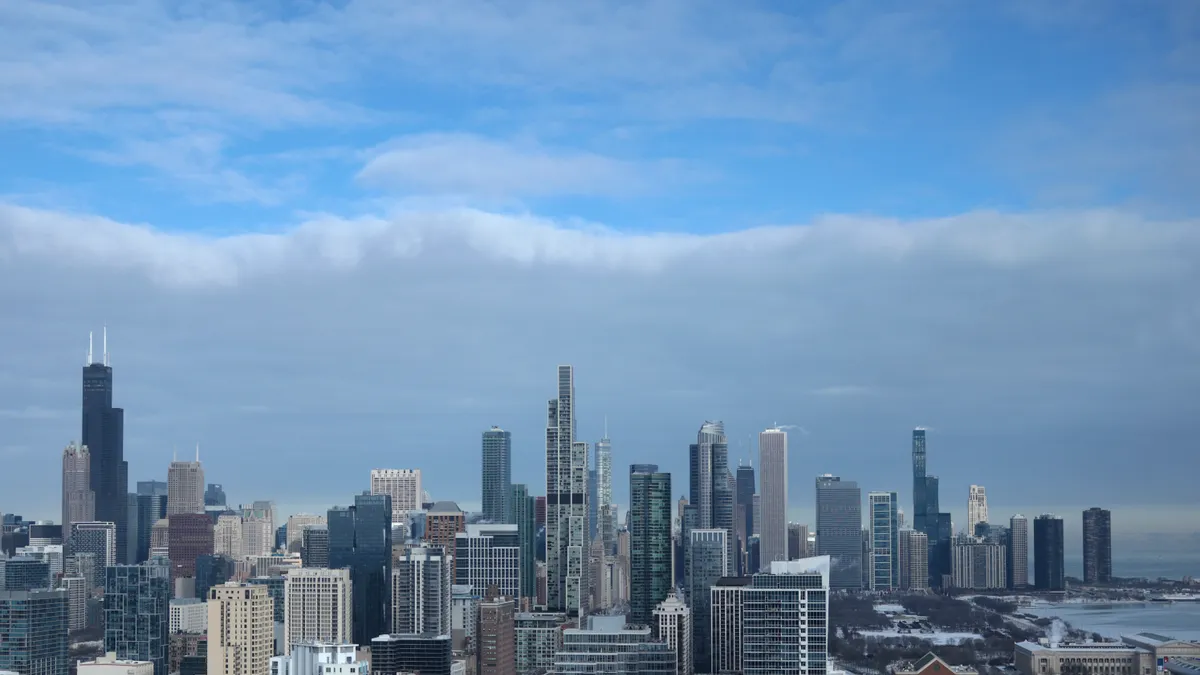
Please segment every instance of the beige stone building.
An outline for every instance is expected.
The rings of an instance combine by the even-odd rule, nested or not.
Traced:
[[[266,586],[242,584],[232,582],[213,587],[208,593],[208,638],[207,675],[269,675],[270,660],[274,654],[273,601]]]
[[[303,643],[322,643],[347,644],[352,642],[352,584],[349,569],[298,568],[287,571],[285,583],[284,638],[284,654],[291,654],[291,645]]]

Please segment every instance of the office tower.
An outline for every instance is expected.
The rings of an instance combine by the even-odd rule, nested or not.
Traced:
[[[205,513],[204,499],[205,491],[204,471],[199,459],[199,449],[197,445],[195,461],[180,461],[176,459],[169,464],[168,475],[168,492],[167,515],[190,513]]]
[[[633,464],[630,469],[629,548],[630,574],[629,578],[630,622],[635,625],[650,625],[654,607],[666,598],[671,588],[671,510],[672,498],[670,473],[659,471],[656,464]]]
[[[228,582],[210,589],[208,599],[207,675],[268,675],[270,660],[274,653],[274,639],[273,602],[264,586]]]
[[[754,522],[754,496],[757,492],[754,468],[750,465],[738,466],[736,474],[736,503],[743,508],[745,539],[757,532]],[[743,548],[745,543],[743,540]]]
[[[556,655],[550,672],[556,675],[566,675],[578,673],[636,675],[673,675],[676,671],[675,651],[665,643],[654,641],[649,625],[626,625],[624,615],[593,615],[586,618],[586,628],[569,628],[564,631],[562,647]]]
[[[479,606],[479,621],[476,675],[516,675],[515,609],[514,598],[502,596],[484,600]]]
[[[676,666],[675,675],[694,675],[692,640],[693,626],[691,610],[681,598],[673,592],[654,609],[657,639],[667,644],[676,655]]]
[[[81,576],[63,576],[58,587],[66,591],[68,602],[68,631],[73,632],[87,627],[87,603],[91,586],[87,579]]]
[[[510,502],[511,490],[511,462],[512,456],[511,433],[494,426],[482,434],[481,489],[483,518],[494,523],[510,523],[512,515]]]
[[[258,575],[244,580],[248,584],[265,587],[272,602],[272,620],[282,628],[286,620],[286,604],[285,600],[287,571],[281,575],[271,575],[265,576],[258,572],[251,572]],[[283,651],[283,643],[286,638],[286,633],[281,633],[275,644],[276,654]],[[252,569],[260,567],[256,565]]]
[[[392,511],[392,522],[402,522],[407,512],[421,510],[423,497],[422,476],[420,469],[372,469],[370,476],[370,493],[376,495],[387,495],[391,497]]]
[[[429,508],[426,515],[426,527],[425,540],[428,544],[444,548],[448,553],[453,554],[457,534],[465,531],[466,523],[466,513],[453,501],[439,501]]]
[[[154,481],[150,483],[164,486],[160,495],[156,487],[145,482],[139,482],[139,493],[135,496],[136,504],[136,527],[131,527],[130,542],[135,549],[135,559],[137,563],[144,562],[150,558],[151,544],[153,528],[158,521],[166,518],[167,502],[167,497],[164,483]],[[141,491],[143,486],[146,486],[147,494]]]
[[[581,617],[587,614],[588,567],[586,563],[589,532],[587,494],[588,444],[575,441],[576,417],[573,366],[559,365],[557,397],[548,401],[546,442],[547,507],[546,520],[547,600],[550,609]]]
[[[106,652],[115,652],[119,659],[148,661],[154,664],[154,675],[168,675],[168,658],[171,589],[169,568],[156,562],[142,565],[115,565],[107,568],[104,590],[104,646]]]
[[[238,514],[224,514],[219,516],[214,527],[214,553],[227,556],[234,559],[239,560],[246,555],[244,548],[244,538],[242,517]]]
[[[94,494],[94,521],[114,523],[116,542],[116,553],[112,560],[125,560],[128,516],[128,466],[123,457],[123,409],[113,407],[113,372],[110,366],[105,332],[102,362],[96,362],[93,357],[90,333],[87,363],[83,368],[82,383],[82,425],[81,444],[88,447],[91,461],[90,472],[91,488]]]
[[[976,485],[969,486],[968,509],[968,513],[966,533],[971,536],[979,536],[976,530],[980,524],[987,524],[989,521],[986,492],[984,486]]]
[[[831,579],[829,558],[823,556],[796,561],[776,561],[769,565],[770,573],[752,576],[750,586],[743,587],[742,674],[747,675],[815,675],[826,673],[828,654],[828,629],[827,610]]]
[[[731,575],[731,562],[728,558],[727,541],[727,530],[714,529],[695,529],[691,531],[688,546],[688,596],[692,610],[693,626],[692,647],[696,670],[703,673],[711,673],[711,625],[710,588],[722,578]]]
[[[482,598],[481,594],[468,585],[453,585],[451,592],[451,629],[461,631],[469,642],[474,643],[476,636],[476,630],[478,622],[478,605]]]
[[[456,535],[456,545],[453,550],[455,571],[453,583],[472,586],[478,592],[482,592],[495,585],[503,596],[513,598],[520,596],[520,540],[517,526],[512,524],[468,524],[465,532]]]
[[[928,548],[927,537],[924,532],[911,529],[907,529],[898,531],[898,542],[899,588],[906,590],[918,590],[928,588]]]
[[[95,494],[92,488],[90,474],[91,458],[88,446],[78,446],[73,442],[64,449],[62,460],[62,525],[66,534],[70,533],[71,524],[77,522],[90,522],[95,520]]]
[[[899,559],[898,498],[896,492],[873,492],[868,495],[870,526],[868,538],[870,556],[867,561],[869,568],[870,589],[874,591],[889,591],[899,588]]]
[[[72,524],[70,539],[70,548],[71,554],[84,553],[94,554],[94,565],[92,581],[94,587],[102,587],[104,583],[104,568],[117,563],[117,549],[116,526],[111,522],[78,522]]]
[[[759,528],[760,540],[760,563],[765,569],[772,561],[787,561],[787,484],[788,468],[787,464],[788,440],[786,431],[776,428],[764,430],[759,436],[760,467],[762,471],[759,491],[761,498],[761,512],[762,522]]]
[[[728,531],[727,543],[730,547],[729,558],[733,557],[734,541],[734,519],[735,509],[733,489],[731,485],[728,458],[728,446],[723,424],[719,421],[706,421],[699,430],[696,443],[689,446],[689,507],[695,514],[694,523],[686,523],[681,533],[685,548],[688,541],[688,526],[703,529],[721,528]]]
[[[742,592],[752,583],[752,576],[728,577],[719,580],[710,590],[712,649],[712,661],[711,665],[713,673],[730,673],[741,672],[743,664],[742,656],[743,612]]]
[[[555,656],[563,642],[563,631],[572,625],[564,614],[557,613],[536,612],[538,613],[516,613],[515,618],[516,656],[516,670],[520,674],[544,672],[553,666]]]
[[[52,545],[32,545],[17,548],[15,559],[22,558],[32,558],[47,564],[48,578],[52,582],[63,574],[65,570],[65,563],[64,546],[60,544]]]
[[[535,499],[528,494],[528,486],[524,484],[513,484],[511,501],[514,516],[513,520],[518,528],[520,547],[520,585],[522,598],[533,598],[536,594],[536,557],[535,548],[536,536],[535,513]]]
[[[305,528],[302,533],[302,559],[304,567],[329,567],[329,531],[327,526],[311,526]]]
[[[1065,591],[1064,544],[1063,519],[1046,513],[1037,517],[1034,521],[1034,586],[1037,590],[1048,591]]]
[[[196,589],[195,597],[205,601],[208,596],[208,592],[211,588],[225,583],[235,578],[235,561],[225,556],[208,554],[199,556],[196,561],[195,583]]]
[[[52,583],[49,564],[43,560],[26,556],[10,558],[0,558],[0,589],[16,591],[27,591],[52,588]]]
[[[611,440],[608,434],[606,419],[604,436],[595,444],[597,487],[596,491],[597,503],[596,512],[599,520],[598,527],[599,536],[603,544],[604,556],[610,556],[615,553],[617,518],[616,508],[612,501],[612,453]]]
[[[325,527],[325,516],[312,514],[294,514],[288,517],[286,525],[286,538],[285,545],[286,551],[290,553],[301,552],[303,548],[303,535],[306,528],[316,526]]]
[[[289,571],[284,580],[283,603],[284,642],[283,654],[291,654],[292,645],[302,643],[325,643],[346,644],[352,641],[352,596],[350,570],[344,569],[299,568]]]
[[[67,590],[0,590],[0,671],[9,671],[26,675],[68,675],[70,664],[68,657],[68,605]]]
[[[913,492],[914,501],[913,514],[913,529],[928,534],[925,522],[928,511],[926,504],[927,499],[926,490],[926,430],[918,426],[912,433]]]
[[[276,547],[275,508],[274,503],[268,500],[254,501],[250,507],[241,507],[244,556],[270,556]]]
[[[927,462],[926,429],[918,427],[912,433],[913,493],[914,497],[913,528],[926,534],[930,549],[928,557],[930,580],[934,586],[940,585],[941,576],[946,571],[939,566],[937,551],[940,533],[938,518],[939,510],[938,487],[938,478],[927,474]]]
[[[1006,575],[1011,589],[1020,589],[1028,586],[1028,519],[1019,513],[1011,517],[1007,540],[1007,551],[1008,559],[1006,567]]]
[[[168,516],[168,557],[170,561],[172,582],[179,578],[195,576],[197,558],[203,555],[212,555],[214,551],[214,532],[212,523],[208,516],[202,513],[179,513]]]
[[[83,578],[87,589],[103,588],[104,578],[103,566],[97,566],[97,556],[93,553],[80,551],[68,555],[64,561],[65,569],[64,573],[66,576]]]
[[[29,525],[27,529],[29,537],[28,546],[38,547],[43,546],[63,545],[65,543],[64,538],[64,528],[61,524],[57,524],[46,521],[40,521]],[[69,528],[66,528],[65,534],[69,534]]]
[[[991,543],[975,537],[961,536],[953,540],[951,550],[952,565],[951,569],[952,587],[958,589],[987,590],[995,590],[1007,588],[1005,573],[1006,561],[1006,547],[1001,544]]]
[[[1083,512],[1083,549],[1084,583],[1110,583],[1112,579],[1111,511],[1094,507]]]
[[[856,482],[842,481],[840,477],[826,474],[816,479],[816,531],[818,556],[829,556],[833,563],[830,573],[830,585],[836,589],[859,589],[862,582],[862,539],[861,492]],[[762,564],[764,569],[770,567],[765,559]]]
[[[450,635],[419,634],[413,635],[390,635],[384,634],[370,640],[371,666],[371,675],[393,675],[397,673],[418,673],[422,675],[452,675],[452,641]]]
[[[353,642],[360,645],[368,644],[373,637],[387,633],[392,618],[391,603],[392,548],[391,525],[392,508],[390,494],[363,494],[355,496],[355,506],[329,509],[327,519],[329,538],[329,566],[333,568],[350,568],[351,574],[353,606]]]
[[[806,557],[804,550],[807,542],[808,529],[807,525],[796,523],[788,523],[787,528],[787,560],[797,560]]]
[[[209,483],[206,487],[204,494],[204,506],[218,506],[222,507],[227,505],[227,498],[222,484]]]
[[[447,554],[439,547],[411,547],[394,557],[392,576],[393,609],[390,633],[395,634],[449,633],[451,629],[451,570],[453,563],[452,554]]]

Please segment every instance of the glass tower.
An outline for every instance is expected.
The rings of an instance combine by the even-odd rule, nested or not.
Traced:
[[[529,495],[527,484],[513,484],[512,489],[512,505],[514,516],[514,521],[518,527],[520,547],[520,587],[523,597],[536,597],[536,543],[535,498]]]
[[[634,625],[650,625],[655,607],[666,598],[671,589],[672,511],[671,474],[660,472],[655,464],[633,464],[630,469],[629,551],[630,563],[630,623]]]
[[[862,534],[861,491],[854,481],[844,481],[839,477],[827,474],[816,478],[816,531],[818,555],[829,555],[832,561],[829,582],[833,589],[860,589],[862,582]],[[761,561],[764,567],[769,566],[772,561]]]
[[[82,376],[82,420],[81,443],[89,448],[91,460],[90,479],[95,501],[94,512],[96,521],[111,522],[115,524],[116,546],[115,560],[126,560],[128,513],[128,466],[123,457],[123,409],[113,407],[113,370],[109,365],[105,339],[103,362],[94,362],[89,344],[88,364],[84,366]]]
[[[1084,573],[1083,578],[1085,583],[1111,583],[1112,576],[1111,511],[1094,507],[1083,512],[1083,555]]]
[[[512,523],[512,512],[510,503],[511,493],[511,432],[505,431],[496,426],[482,434],[482,512],[485,518],[494,523]]]
[[[392,507],[390,495],[363,493],[355,497],[355,505],[350,507],[335,507],[327,512],[327,526],[329,537],[329,564],[331,568],[347,568],[351,569],[353,614],[353,641],[361,645],[370,644],[373,638],[388,633],[391,622],[392,531],[391,526]]]
[[[154,664],[154,675],[168,675],[169,633],[169,602],[171,598],[170,569],[165,565],[152,562],[141,565],[119,565],[106,568],[104,604],[105,627],[104,638],[105,650],[116,654],[119,659],[148,661]]]
[[[68,598],[66,589],[25,591],[0,591],[0,671],[11,671],[27,675],[67,675],[69,671],[68,646]]]
[[[869,496],[870,516],[870,575],[870,589],[874,591],[887,591],[899,588],[898,505],[897,493],[892,492],[871,492]]]
[[[1037,517],[1034,521],[1034,587],[1039,590],[1048,591],[1065,591],[1064,544],[1063,519],[1046,513]]]

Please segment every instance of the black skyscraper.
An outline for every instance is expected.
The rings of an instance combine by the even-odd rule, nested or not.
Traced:
[[[105,338],[103,363],[94,362],[90,343],[87,364],[83,369],[82,392],[82,443],[89,447],[91,460],[90,472],[91,487],[95,495],[95,520],[115,523],[116,532],[116,561],[127,561],[128,523],[129,511],[127,465],[123,458],[123,409],[112,407],[113,371],[109,365]]]
[[[735,526],[735,531],[740,529],[741,536],[738,542],[738,574],[746,574],[746,568],[743,557],[748,548],[749,537],[754,533],[753,497],[756,490],[755,472],[752,466],[739,466],[736,471],[735,486],[735,513],[740,513],[740,528]]]
[[[1037,517],[1034,522],[1034,585],[1036,589],[1046,591],[1065,591],[1064,540],[1063,519],[1049,514]]]
[[[336,507],[328,511],[327,522],[329,545],[329,563],[331,568],[349,568],[351,572],[353,616],[353,640],[360,645],[370,644],[375,637],[389,633],[391,625],[391,590],[392,556],[391,520],[392,508],[390,496],[365,493],[355,496],[355,506],[344,508]]]
[[[950,573],[950,542],[948,534],[950,526],[948,515],[945,523],[940,522],[938,478],[927,474],[926,429],[917,428],[912,433],[913,491],[914,501],[913,516],[913,529],[926,534],[928,546],[928,562],[929,582],[931,587],[940,587],[943,575]]]
[[[1111,583],[1112,576],[1111,512],[1094,506],[1083,513],[1083,550],[1084,578],[1085,583]]]
[[[926,442],[925,429],[918,428],[913,430],[912,435],[913,490],[914,505],[913,510],[913,530],[927,533],[925,520],[927,511],[926,502]]]

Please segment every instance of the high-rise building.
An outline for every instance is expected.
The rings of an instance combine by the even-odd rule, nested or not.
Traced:
[[[0,590],[0,671],[9,671],[26,675],[68,675],[70,664],[68,656],[68,605],[67,590],[44,590],[18,591]]]
[[[626,626],[624,615],[592,615],[587,618],[586,628],[570,628],[564,631],[564,641],[549,672],[555,675],[590,674],[653,675],[673,675],[676,671],[675,651],[664,642],[654,641],[650,625]]]
[[[693,625],[692,647],[696,671],[704,673],[712,672],[710,588],[722,578],[731,575],[731,566],[728,558],[727,541],[728,532],[723,529],[713,528],[709,529],[693,529],[690,533],[688,548],[688,594],[692,611]]]
[[[913,492],[914,496],[913,529],[926,533],[929,549],[927,558],[931,585],[935,587],[940,586],[943,576],[949,573],[949,539],[950,531],[948,515],[946,524],[941,522],[938,477],[927,475],[927,458],[926,429],[918,427],[912,433]]]
[[[371,482],[370,493],[377,495],[385,494],[391,497],[392,511],[392,522],[402,522],[407,512],[421,510],[423,498],[422,478],[421,469],[373,469],[369,478]]]
[[[270,660],[274,654],[274,604],[265,586],[229,582],[210,589],[208,599],[207,675],[269,675]]]
[[[1085,583],[1110,583],[1112,579],[1112,550],[1111,527],[1111,511],[1097,507],[1093,507],[1083,511],[1083,579]]]
[[[899,587],[905,590],[919,590],[928,588],[928,541],[925,533],[914,529],[907,529],[898,531]]]
[[[788,450],[788,438],[786,432],[778,428],[772,428],[759,433],[759,447],[761,476],[759,491],[761,497],[760,554],[760,563],[765,569],[772,561],[787,561],[787,523],[786,512],[788,500],[787,484],[788,468],[787,458]]]
[[[455,549],[457,533],[465,532],[466,522],[466,513],[453,501],[439,501],[429,508],[426,514],[426,530],[424,539],[428,544],[441,547],[452,555]]]
[[[873,492],[868,495],[870,512],[869,547],[870,557],[867,561],[869,568],[870,589],[874,591],[889,591],[899,588],[899,551],[898,498],[896,492]]]
[[[235,578],[236,565],[234,561],[226,556],[214,555],[200,555],[196,561],[196,573],[195,580],[196,592],[195,597],[206,600],[212,587],[220,585]]]
[[[205,513],[179,513],[168,516],[168,556],[171,566],[171,581],[179,578],[196,577],[196,559],[203,555],[210,555],[214,553],[214,532],[212,522]]]
[[[70,550],[72,554],[81,553],[90,553],[95,555],[95,575],[92,580],[95,587],[102,587],[104,583],[104,568],[118,563],[117,548],[116,525],[111,522],[94,522],[77,522],[72,524],[70,539]]]
[[[696,443],[689,446],[689,509],[695,512],[695,522],[686,524],[696,528],[705,529],[719,528],[728,531],[727,544],[730,548],[728,558],[733,558],[735,530],[734,526],[735,506],[733,481],[729,469],[727,438],[722,421],[706,421],[699,430]],[[681,533],[686,548],[689,527],[685,527]]]
[[[547,508],[546,521],[546,542],[548,605],[551,610],[567,612],[571,616],[581,617],[587,615],[588,568],[587,561],[589,533],[587,495],[588,444],[576,441],[576,410],[573,366],[561,364],[558,368],[558,397],[549,400],[546,439]]]
[[[479,606],[479,620],[476,674],[481,675],[516,675],[516,647],[514,611],[515,609],[514,598],[502,596],[484,600]]]
[[[273,656],[270,661],[270,675],[366,675],[370,672],[369,663],[358,659],[358,646],[352,643],[342,644],[314,643],[298,643],[292,645],[291,652],[284,656]]]
[[[987,524],[989,520],[986,491],[983,485],[971,485],[969,489],[968,506],[968,514],[966,532],[969,536],[978,536],[977,527],[981,524]]]
[[[95,520],[95,494],[92,488],[90,474],[92,460],[87,446],[78,446],[73,442],[64,449],[62,460],[62,526],[65,534],[69,535],[71,525],[76,522],[90,522]]]
[[[739,465],[736,470],[735,483],[735,517],[740,519],[735,524],[735,549],[741,553],[736,557],[738,575],[750,573],[745,566],[745,554],[747,550],[749,537],[756,532],[754,521],[754,496],[757,490],[754,470],[752,465]]]
[[[536,535],[535,512],[535,498],[529,495],[528,486],[524,484],[513,484],[511,502],[514,515],[513,519],[518,529],[520,545],[520,590],[523,598],[531,598],[536,596],[536,556],[535,549]]]
[[[140,481],[138,485],[138,492],[136,496],[136,524],[130,526],[130,546],[135,548],[135,562],[139,563],[147,561],[150,557],[152,533],[155,523],[167,517],[167,484],[159,481]]]
[[[302,547],[301,552],[304,567],[329,567],[329,531],[327,526],[310,526],[303,529],[302,534]]]
[[[812,556],[812,552],[808,551],[808,542],[810,535],[808,524],[794,523],[788,523],[788,560],[796,560]]]
[[[1028,519],[1019,513],[1010,518],[1010,524],[1007,536],[1007,553],[1006,576],[1011,589],[1022,589],[1028,585]]]
[[[227,498],[222,484],[209,483],[206,487],[204,495],[204,504],[206,507],[211,506],[220,506],[222,507],[227,505]]]
[[[249,507],[242,507],[241,512],[242,517],[243,549],[245,556],[270,556],[276,547],[277,533],[275,525],[275,506],[273,502],[268,500],[257,500]]]
[[[46,561],[27,556],[19,556],[11,558],[0,557],[0,588],[8,590],[22,590],[26,591],[44,589],[53,587],[50,572],[50,565]]]
[[[635,625],[650,625],[654,607],[666,598],[671,588],[671,562],[672,498],[670,473],[659,471],[656,464],[635,464],[630,466],[629,549],[630,572],[629,583],[630,605],[630,621]]]
[[[239,561],[246,554],[244,548],[243,522],[240,514],[230,513],[219,516],[214,527],[214,553],[224,555]]]
[[[952,587],[957,589],[996,590],[1007,588],[1007,582],[1005,574],[1006,560],[1006,547],[1002,544],[992,543],[980,538],[965,536],[959,536],[952,543]]]
[[[314,642],[342,644],[349,643],[352,638],[352,597],[350,571],[346,569],[299,568],[291,570],[284,578],[284,639],[283,650],[285,655],[291,653],[292,645]]]
[[[481,464],[482,488],[482,511],[484,518],[494,523],[512,523],[511,494],[511,470],[512,452],[511,433],[494,426],[482,434],[482,460]]]
[[[80,577],[85,580],[85,585],[89,592],[93,589],[103,588],[104,582],[104,567],[97,564],[97,555],[92,552],[76,551],[66,557],[64,562],[65,568],[65,576]]]
[[[387,633],[392,619],[391,603],[392,549],[391,519],[393,512],[390,494],[356,494],[354,506],[333,508],[328,511],[327,524],[329,535],[329,567],[334,568],[349,568],[351,572],[353,611],[353,643],[367,645],[373,637]]]
[[[115,652],[119,659],[148,661],[154,664],[154,675],[167,675],[170,619],[170,602],[172,594],[169,569],[161,563],[151,562],[140,565],[120,565],[107,567],[104,600],[104,646],[106,652]]]
[[[745,675],[817,675],[826,673],[828,656],[828,599],[830,588],[830,559],[823,556],[794,561],[777,561],[770,564],[770,573],[753,576],[750,585],[743,588],[742,671]]]
[[[123,409],[113,407],[113,371],[110,365],[105,331],[102,362],[94,361],[90,333],[87,363],[83,368],[82,385],[82,425],[81,444],[88,447],[91,461],[90,472],[91,488],[94,494],[94,520],[102,522],[110,522],[115,525],[116,553],[112,560],[126,560],[128,513],[128,465],[123,456]]]
[[[174,598],[169,601],[169,630],[171,634],[182,632],[201,634],[207,634],[207,608],[206,601],[198,598]],[[169,672],[177,669],[168,667]]]
[[[564,630],[574,625],[567,618],[563,613],[516,613],[515,619],[517,673],[521,674],[545,672],[553,666],[555,656],[562,646]]]
[[[418,673],[422,675],[452,675],[453,659],[451,635],[422,634],[408,635],[391,635],[383,634],[369,641],[371,657],[371,675],[378,675],[404,673]]]
[[[204,497],[205,493],[205,482],[204,471],[199,459],[199,449],[197,445],[195,461],[180,461],[176,458],[169,466],[168,473],[168,493],[167,512],[168,516],[176,514],[189,513],[205,513]]]
[[[833,562],[830,572],[830,585],[836,589],[859,589],[862,582],[862,537],[861,492],[856,482],[843,480],[829,473],[816,478],[816,529],[818,556],[829,556]],[[764,560],[764,569],[768,566]]]
[[[1063,519],[1046,513],[1037,517],[1034,521],[1034,586],[1037,590],[1048,591],[1065,591],[1064,542]]]
[[[68,629],[72,632],[83,629],[87,627],[87,603],[89,595],[90,583],[83,576],[64,576],[60,582],[60,587],[67,592],[68,602]]]
[[[596,490],[597,504],[596,511],[599,522],[597,526],[598,534],[603,544],[604,555],[609,556],[615,554],[616,534],[616,508],[612,501],[612,454],[611,441],[608,434],[606,420],[604,436],[595,445],[596,461]]]
[[[286,607],[285,596],[287,571],[281,575],[269,575],[265,576],[255,572],[259,576],[254,576],[246,579],[246,583],[265,587],[272,601],[273,611],[272,617],[274,623],[282,627],[286,619],[285,613]],[[275,652],[283,651],[283,643],[286,638],[286,633],[281,633],[275,643]],[[260,566],[255,565],[255,570]]]
[[[676,660],[675,675],[695,675],[692,644],[693,626],[691,608],[673,592],[654,609],[657,630],[656,635],[659,640],[665,642],[675,652]]]
[[[453,553],[455,569],[454,583],[470,585],[480,593],[495,585],[505,597],[514,598],[520,596],[520,541],[518,527],[512,524],[468,524],[465,532],[456,535],[456,545]]]
[[[593,468],[589,468],[587,476],[587,493],[589,533],[588,538],[589,545],[597,540],[599,535],[598,528],[599,521],[598,516],[597,471]]]
[[[394,557],[392,574],[393,610],[390,634],[450,633],[451,628],[451,570],[454,558],[439,547],[408,547]]]
[[[710,590],[712,651],[712,673],[740,673],[742,669],[743,601],[742,593],[752,582],[752,576],[728,577],[719,580]]]

